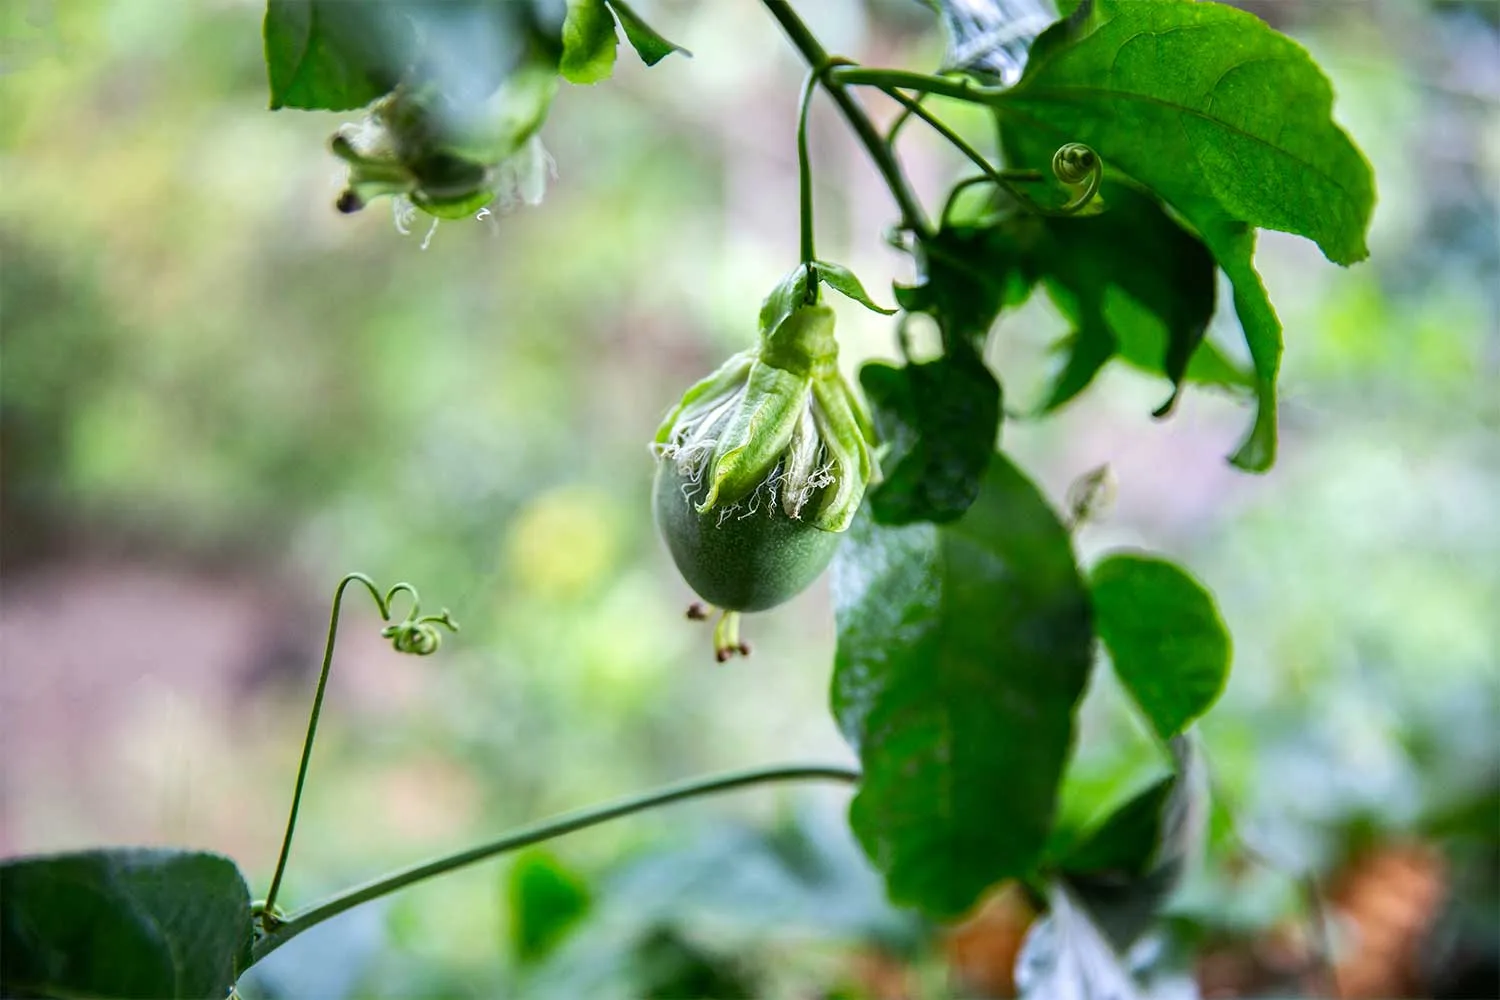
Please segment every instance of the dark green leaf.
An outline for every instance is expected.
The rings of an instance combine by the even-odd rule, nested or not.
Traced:
[[[241,874],[231,860],[214,854],[168,850],[122,849],[22,858],[0,863],[0,994],[148,998],[185,997],[222,999],[248,964],[252,932],[249,894]]]
[[[1037,490],[1003,455],[993,456],[980,496],[963,518],[949,525],[917,524],[892,529],[860,517],[834,561],[833,586],[839,635],[831,702],[843,734],[859,752],[865,775],[851,808],[851,823],[864,849],[884,874],[891,899],[943,918],[961,914],[998,880],[1031,873],[1045,848],[1063,767],[1071,746],[1073,711],[1083,691],[1094,653],[1089,604],[1075,565],[1069,535]]]
[[[1078,874],[1111,872],[1135,875],[1145,874],[1156,852],[1158,838],[1161,831],[1163,810],[1177,780],[1175,775],[1161,779],[1134,796],[1114,812],[1085,839],[1070,850],[1058,863],[1063,872]]]
[[[1202,242],[1171,219],[1155,200],[1123,185],[1109,185],[1105,193],[1108,210],[1090,217],[1019,216],[1011,224],[1036,230],[1025,242],[1031,256],[1031,267],[1075,329],[1067,342],[1068,358],[1043,407],[1044,412],[1062,405],[1083,389],[1107,360],[1119,353],[1174,383],[1173,398],[1157,412],[1165,412],[1188,374],[1190,363],[1201,344],[1215,308],[1216,272],[1214,260]]]
[[[1252,472],[1268,468],[1275,457],[1275,382],[1281,350],[1281,330],[1251,263],[1254,227],[1284,230],[1314,239],[1332,261],[1346,264],[1362,259],[1375,194],[1369,164],[1331,117],[1332,91],[1308,53],[1252,15],[1219,4],[1164,0],[1151,3],[1099,0],[1081,16],[1058,24],[1038,38],[1022,81],[995,101],[1010,139],[1007,145],[1021,154],[1013,166],[1047,170],[1052,153],[1065,142],[1083,142],[1098,151],[1109,170],[1143,183],[1192,225],[1235,286],[1235,303],[1255,365],[1260,411],[1250,436],[1231,459]]]
[[[561,865],[554,857],[542,851],[530,851],[520,856],[510,870],[508,892],[511,910],[512,946],[517,959],[523,964],[530,964],[546,958],[577,923],[586,916],[591,904],[591,897],[587,886],[581,878]]]
[[[646,65],[653,66],[674,51],[691,57],[688,50],[668,40],[656,31],[622,0],[608,0],[629,42]]]
[[[978,355],[968,348],[959,348],[939,360],[898,368],[874,362],[863,367],[860,381],[870,403],[878,437],[888,448],[882,459],[884,478],[871,497],[873,516],[881,523],[894,525],[920,521],[948,522],[962,515],[975,500],[993,451],[1000,417],[1001,395],[999,384]]]
[[[1163,739],[1175,736],[1213,704],[1226,683],[1230,660],[1230,639],[1209,591],[1174,563],[1142,555],[1113,555],[1094,567],[1091,577],[1096,628],[1125,687]]]
[[[897,303],[906,311],[928,313],[936,320],[942,332],[945,346],[959,342],[975,345],[982,344],[1002,307],[1024,301],[1035,279],[1027,273],[1025,256],[1013,233],[1000,227],[978,228],[945,228],[916,247],[921,280],[916,285],[896,288]]]
[[[415,40],[412,24],[402,12],[387,4],[351,3],[340,0],[269,0],[263,26],[265,55],[271,92],[270,107],[344,111],[360,108],[385,95],[398,83],[413,55]]]
[[[562,29],[562,52],[558,70],[564,78],[575,84],[593,84],[606,79],[611,75],[616,58],[617,44],[614,16],[604,0],[568,0],[566,17]]]
[[[1207,831],[1208,780],[1195,739],[1188,734],[1170,740],[1176,773],[1138,793],[1096,827],[1090,836],[1066,854],[1057,866],[1064,880],[1089,909],[1095,921],[1116,947],[1125,950],[1150,926],[1173,891],[1179,886]]]
[[[870,310],[885,315],[894,315],[898,310],[880,306],[870,297],[859,280],[849,269],[837,264],[824,261],[816,261],[814,267],[820,281]]]
[[[1232,284],[1235,306],[1255,368],[1258,404],[1255,422],[1250,432],[1231,458],[1233,464],[1246,471],[1264,472],[1274,464],[1277,448],[1277,413],[1276,384],[1282,350],[1282,326],[1260,278],[1253,265],[1255,233],[1243,227],[1235,236],[1225,238],[1221,247],[1215,249],[1216,258]]]

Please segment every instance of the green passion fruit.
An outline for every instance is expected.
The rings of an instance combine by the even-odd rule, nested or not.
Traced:
[[[683,578],[704,601],[730,612],[754,612],[776,607],[807,588],[827,567],[843,534],[818,528],[810,522],[788,516],[773,496],[752,497],[730,508],[717,507],[700,514],[695,508],[706,488],[685,477],[676,462],[662,459],[657,465],[654,487],[654,507],[658,527]]]

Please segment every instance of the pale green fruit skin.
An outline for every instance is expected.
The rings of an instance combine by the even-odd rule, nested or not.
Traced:
[[[752,515],[739,510],[722,517],[718,508],[699,515],[683,489],[685,483],[673,461],[660,460],[653,487],[656,523],[684,580],[705,602],[729,611],[754,612],[776,607],[807,588],[827,567],[843,535],[785,515],[779,504],[765,503]]]

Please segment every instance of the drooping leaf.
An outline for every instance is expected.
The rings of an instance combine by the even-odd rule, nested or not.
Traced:
[[[223,998],[248,963],[252,932],[249,892],[237,867],[227,858],[209,853],[153,849],[117,849],[20,858],[0,863],[0,995],[20,995],[155,998]]]
[[[1067,358],[1042,407],[1044,413],[1065,404],[1086,387],[1106,361],[1117,356],[1173,382],[1174,393],[1157,413],[1164,413],[1193,371],[1191,364],[1198,352],[1205,351],[1211,376],[1234,379],[1238,373],[1223,358],[1204,349],[1202,341],[1215,309],[1216,271],[1214,259],[1202,242],[1176,222],[1149,196],[1123,185],[1105,185],[1106,212],[1086,217],[1017,216],[1007,224],[1030,229],[1024,241],[1029,267],[1075,328],[1063,345]]]
[[[344,111],[360,108],[385,95],[397,84],[413,56],[416,40],[412,22],[395,5],[345,2],[341,0],[269,0],[263,26],[264,48],[271,94],[270,107]]]
[[[1348,265],[1366,256],[1365,236],[1373,207],[1374,189],[1369,164],[1331,117],[1332,91],[1325,77],[1303,49],[1250,14],[1217,4],[1167,0],[1149,3],[1099,0],[1038,37],[1023,77],[1014,88],[994,98],[1017,167],[1046,169],[1053,151],[1067,142],[1085,143],[1101,155],[1109,170],[1141,183],[1174,208],[1193,227],[1235,286],[1235,302],[1255,364],[1260,411],[1253,432],[1231,460],[1251,472],[1268,468],[1275,456],[1275,385],[1282,334],[1251,263],[1254,228],[1270,228],[1310,237],[1332,261]]]
[[[510,870],[508,882],[508,898],[510,903],[513,953],[521,964],[531,964],[542,960],[552,953],[573,927],[587,915],[591,904],[591,895],[585,882],[550,855],[537,849],[520,856]]]
[[[566,17],[562,27],[562,51],[559,63],[559,71],[563,78],[574,84],[592,84],[607,79],[612,73],[616,57],[618,44],[613,13],[604,0],[568,0]]]
[[[1114,811],[1055,865],[1059,876],[1088,908],[1096,924],[1117,948],[1126,949],[1155,923],[1163,906],[1182,881],[1205,839],[1208,810],[1208,781],[1200,750],[1192,733],[1171,739],[1174,773],[1140,792]]]
[[[1246,227],[1226,236],[1214,251],[1219,264],[1232,284],[1234,303],[1255,368],[1258,405],[1254,425],[1231,459],[1232,464],[1247,471],[1262,472],[1274,465],[1278,442],[1276,384],[1282,350],[1282,326],[1253,262],[1255,233]]]
[[[607,0],[629,42],[645,64],[652,67],[674,51],[690,57],[691,53],[686,49],[670,41],[656,31],[622,0]]]
[[[1229,635],[1210,594],[1198,581],[1172,562],[1144,555],[1120,554],[1107,557],[1092,570],[1091,581],[1096,629],[1110,655],[1116,673],[1162,739],[1174,737],[1215,702],[1227,681],[1231,649]]]
[[[882,460],[884,479],[870,497],[874,518],[882,524],[897,525],[920,521],[948,522],[961,516],[976,499],[994,448],[1001,407],[1001,387],[979,356],[970,349],[957,348],[939,360],[897,368],[876,362],[863,366],[860,381],[872,408],[877,434],[888,450]]]
[[[979,497],[962,518],[948,525],[879,526],[866,516],[857,520],[834,562],[833,588],[839,634],[831,702],[841,730],[860,755],[865,775],[851,807],[851,823],[861,844],[886,879],[890,898],[941,918],[961,914],[995,881],[1032,872],[1045,848],[1063,767],[1071,746],[1074,709],[1085,686],[1094,650],[1089,604],[1074,561],[1069,534],[1034,486],[1002,454],[993,456]]]
[[[1155,853],[1162,824],[1162,813],[1177,780],[1174,774],[1157,781],[1134,796],[1114,812],[1080,843],[1074,846],[1059,862],[1059,867],[1065,872],[1085,874],[1109,872],[1140,876],[1146,872]]]
[[[880,306],[871,298],[858,278],[847,268],[841,265],[825,261],[816,261],[814,267],[820,281],[836,291],[874,312],[886,315],[894,315],[898,310]]]

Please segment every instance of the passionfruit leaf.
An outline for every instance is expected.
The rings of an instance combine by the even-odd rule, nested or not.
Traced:
[[[838,636],[831,701],[840,729],[860,756],[864,777],[850,810],[851,824],[870,860],[884,873],[890,898],[941,919],[965,913],[996,881],[1033,874],[1044,855],[1065,763],[1073,740],[1073,715],[1089,677],[1094,644],[1089,597],[1077,570],[1069,533],[1032,483],[1002,454],[992,457],[977,501],[953,523],[882,526],[866,515],[856,518],[833,562],[832,581]]]
[[[939,360],[897,368],[883,363],[867,363],[860,372],[861,383],[872,407],[877,436],[887,448],[882,460],[884,479],[871,495],[873,517],[882,524],[898,525],[919,521],[948,522],[960,517],[976,499],[995,446],[1001,411],[1001,388],[990,370],[972,350],[959,346]]]
[[[1092,570],[1091,583],[1097,629],[1122,683],[1163,740],[1177,735],[1213,705],[1227,682],[1231,653],[1230,636],[1209,591],[1182,568],[1169,561],[1144,554],[1124,553],[1107,557]]]
[[[205,852],[164,849],[119,848],[15,858],[0,863],[0,996],[223,998],[249,964],[253,932],[249,892],[242,874],[229,858]]]

